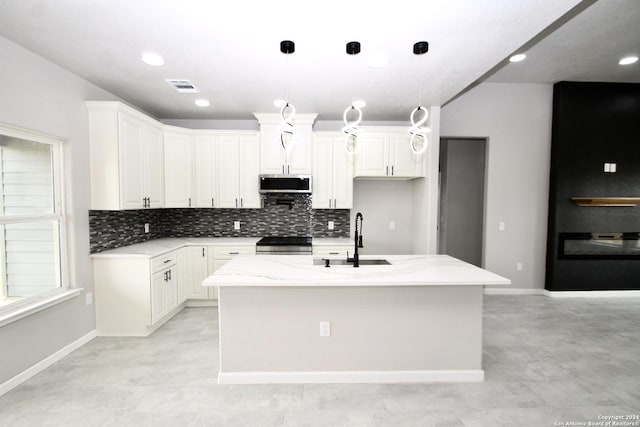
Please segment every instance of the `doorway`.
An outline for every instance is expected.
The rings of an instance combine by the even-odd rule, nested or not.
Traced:
[[[483,262],[483,255],[485,196],[486,157],[487,140],[483,138],[442,138],[440,142],[440,192],[438,236],[438,253],[449,255],[475,265],[481,267]]]

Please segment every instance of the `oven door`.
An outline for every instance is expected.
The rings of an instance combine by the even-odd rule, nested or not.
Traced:
[[[256,245],[256,254],[259,255],[311,255],[313,252],[311,246],[302,246],[282,245],[278,245],[264,246]]]

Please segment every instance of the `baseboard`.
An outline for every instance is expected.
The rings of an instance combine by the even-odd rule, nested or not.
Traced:
[[[484,295],[544,295],[543,289],[511,288],[492,288],[484,287]]]
[[[186,301],[185,306],[188,307],[217,307],[218,305],[218,301],[216,300],[204,300],[194,299],[190,299]]]
[[[544,295],[554,298],[596,298],[615,297],[619,298],[632,297],[636,298],[640,296],[640,290],[622,290],[600,291],[552,291],[544,290]]]
[[[63,358],[92,340],[97,337],[96,330],[94,330],[66,346],[44,359],[5,382],[0,385],[0,397],[14,388],[25,382],[32,377],[41,372]]]
[[[484,370],[420,370],[418,371],[329,371],[307,372],[218,372],[218,384],[286,384],[325,383],[416,383],[439,382],[484,382]]]

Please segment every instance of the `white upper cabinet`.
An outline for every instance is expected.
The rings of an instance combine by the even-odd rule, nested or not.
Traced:
[[[218,137],[216,144],[216,152],[218,179],[218,193],[219,203],[216,207],[227,208],[261,208],[258,182],[260,151],[260,145],[257,133],[253,133],[240,136],[227,135]]]
[[[340,132],[318,132],[314,135],[313,146],[313,178],[312,209],[351,209],[353,204],[353,156],[349,155],[344,146],[344,134]]]
[[[372,127],[368,128],[362,128],[359,137],[359,148],[356,154],[355,177],[378,177],[401,178],[414,178],[426,176],[426,154],[416,156],[411,150],[409,145],[410,137],[407,133],[407,129],[387,127]]]
[[[195,207],[219,207],[218,190],[218,181],[216,159],[216,138],[215,134],[200,134],[195,136],[195,184],[196,188]]]
[[[281,119],[280,114],[254,114],[260,123],[260,165],[259,174],[288,174],[286,175],[312,174],[312,126],[317,114],[295,114],[294,143],[288,153],[283,150],[280,137],[280,127]]]
[[[164,206],[164,174],[162,124],[119,102],[86,102],[89,114],[91,192],[91,209],[102,210],[157,208]]]
[[[165,207],[180,208],[191,207],[195,206],[194,186],[195,188],[194,165],[195,144],[194,138],[188,131],[173,127],[164,131],[164,177],[165,199]]]

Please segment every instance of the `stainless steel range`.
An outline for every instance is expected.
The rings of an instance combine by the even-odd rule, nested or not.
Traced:
[[[312,248],[312,237],[300,237],[278,236],[269,236],[261,238],[256,244],[256,254],[301,255],[310,255],[313,253]]]

